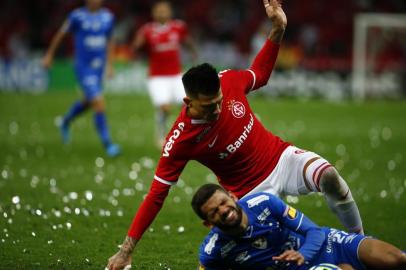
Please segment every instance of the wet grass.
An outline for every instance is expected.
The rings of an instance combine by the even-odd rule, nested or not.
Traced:
[[[37,96],[18,94],[0,94],[0,269],[101,269],[123,239],[135,212],[147,191],[160,153],[154,146],[152,106],[146,96],[107,96],[108,118],[114,139],[122,146],[123,154],[115,159],[106,158],[93,126],[91,113],[87,113],[72,125],[72,144],[62,145],[56,123],[75,98],[75,94],[62,92]],[[302,148],[315,151],[334,163],[348,182],[359,205],[367,233],[406,249],[406,196],[404,191],[406,187],[406,143],[405,102],[369,102],[364,104],[346,103],[328,103],[319,101],[303,102],[291,100],[272,100],[252,98],[252,106],[265,125],[276,134]],[[134,257],[134,269],[195,269],[197,262],[197,248],[206,230],[194,215],[189,205],[192,193],[200,184],[214,178],[207,169],[191,161],[182,175],[182,181],[172,189],[160,214],[137,247]],[[288,199],[319,224],[341,228],[337,220],[329,211],[322,197],[313,195],[304,197]]]

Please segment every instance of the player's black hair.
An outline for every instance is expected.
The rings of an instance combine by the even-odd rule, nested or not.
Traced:
[[[191,204],[194,211],[201,219],[206,220],[206,216],[203,212],[202,214],[201,208],[214,193],[218,190],[228,194],[222,187],[216,184],[205,184],[199,188],[193,196]]]
[[[195,66],[191,68],[183,75],[182,80],[186,93],[190,97],[197,98],[199,93],[206,96],[213,96],[217,95],[220,87],[220,82],[217,71],[214,67],[207,63],[203,63],[203,64]]]

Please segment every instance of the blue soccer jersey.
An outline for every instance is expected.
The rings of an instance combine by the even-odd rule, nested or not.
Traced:
[[[75,49],[75,72],[81,86],[84,91],[87,98],[91,99],[98,95],[101,90],[102,78],[107,56],[107,51],[108,43],[111,37],[114,21],[114,17],[111,12],[104,8],[94,12],[89,11],[87,8],[80,8],[71,12],[69,15],[65,25],[63,31],[70,32],[74,35]]]
[[[312,265],[319,263],[347,263],[360,265],[356,254],[359,243],[365,237],[358,235],[352,235],[332,229],[319,227],[311,221],[301,212],[286,204],[278,198],[268,193],[258,193],[239,200],[238,204],[248,216],[248,226],[245,234],[240,237],[230,237],[214,227],[202,243],[199,251],[200,261],[204,269],[270,269],[274,270],[278,269],[307,269]],[[304,256],[306,263],[302,266],[272,260],[272,256],[278,256],[286,249],[296,249]]]

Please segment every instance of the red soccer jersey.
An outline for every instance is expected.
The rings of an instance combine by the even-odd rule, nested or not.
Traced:
[[[195,160],[209,168],[216,174],[221,185],[239,197],[243,196],[263,181],[274,169],[283,151],[289,144],[285,142],[265,129],[255,116],[247,100],[246,95],[254,86],[255,80],[255,74],[252,70],[238,71],[230,70],[220,73],[221,88],[223,95],[223,104],[219,119],[213,122],[208,122],[192,119],[186,115],[186,107],[184,107],[168,136],[156,172],[155,179],[165,184],[174,184],[189,160]]]
[[[127,235],[139,240],[160,210],[169,191],[170,186],[175,184],[187,162],[192,159],[196,160],[211,169],[218,177],[221,184],[227,189],[235,193],[239,198],[251,190],[264,180],[274,169],[283,151],[289,144],[267,131],[257,119],[251,109],[245,95],[251,90],[257,89],[267,83],[276,60],[279,46],[268,39],[258,54],[249,70],[241,71],[228,71],[220,73],[220,80],[223,97],[223,106],[218,120],[209,123],[204,121],[189,118],[186,114],[186,107],[182,111],[169,134],[161,156],[155,176],[148,194],[136,214]]]
[[[182,42],[187,35],[187,28],[185,23],[179,20],[172,20],[164,24],[161,24],[157,22],[146,23],[139,31],[139,34],[143,36],[145,40],[149,55],[149,72],[150,76],[156,76],[175,75],[181,73],[180,48]]]

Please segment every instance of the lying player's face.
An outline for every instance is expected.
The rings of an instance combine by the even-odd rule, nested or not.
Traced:
[[[236,203],[234,199],[227,194],[221,191],[217,190],[201,208],[202,212],[206,215],[206,221],[211,224],[216,226],[225,231],[229,230],[236,229],[240,226],[242,219],[242,210]]]
[[[210,122],[213,121],[218,120],[219,117],[221,112],[223,97],[223,96],[220,90],[217,96],[210,96],[200,95],[200,93],[198,99],[193,99],[192,104],[193,107],[196,112],[198,117],[205,120]]]
[[[152,15],[154,20],[160,22],[160,23],[164,23],[171,19],[172,15],[172,10],[170,4],[167,2],[158,2],[154,7],[152,11]]]

